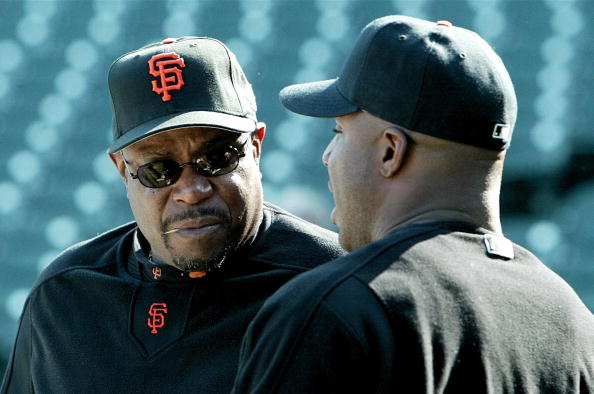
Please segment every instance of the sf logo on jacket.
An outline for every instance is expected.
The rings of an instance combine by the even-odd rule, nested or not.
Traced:
[[[132,317],[130,326],[131,334],[138,346],[139,350],[144,356],[149,358],[181,338],[184,331],[190,304],[191,292],[180,292],[175,288],[145,287],[137,288],[132,299]]]
[[[167,312],[167,304],[162,302],[157,303],[152,303],[148,312],[149,316],[148,321],[148,325],[151,329],[151,334],[156,334],[158,333],[157,329],[165,326],[165,315]]]

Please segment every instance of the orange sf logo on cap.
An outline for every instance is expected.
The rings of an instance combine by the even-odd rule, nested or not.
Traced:
[[[162,101],[165,102],[172,100],[169,91],[176,90],[181,90],[182,86],[185,84],[182,75],[182,68],[185,68],[185,64],[183,59],[176,53],[172,52],[170,53],[166,53],[154,55],[148,62],[150,75],[151,75],[160,79],[151,81],[153,91],[159,95],[162,95]]]

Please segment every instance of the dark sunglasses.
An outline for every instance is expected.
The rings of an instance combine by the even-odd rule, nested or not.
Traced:
[[[233,171],[238,167],[239,159],[245,156],[245,152],[241,151],[234,147],[230,146],[224,148],[204,153],[196,157],[191,161],[183,163],[179,163],[173,160],[159,160],[147,163],[138,167],[136,174],[132,173],[128,166],[128,162],[122,154],[127,169],[131,177],[138,180],[144,186],[150,188],[161,188],[169,186],[175,183],[180,177],[184,166],[191,166],[195,168],[200,175],[207,177],[217,176],[227,174]],[[247,141],[245,141],[240,148],[244,146]]]

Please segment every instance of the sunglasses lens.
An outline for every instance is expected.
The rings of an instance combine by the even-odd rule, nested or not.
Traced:
[[[233,147],[228,147],[221,150],[206,153],[198,157],[192,162],[180,164],[172,160],[161,160],[148,163],[139,167],[136,176],[141,184],[150,188],[161,188],[169,186],[175,183],[180,177],[184,166],[189,165],[195,167],[198,172],[204,176],[214,176],[223,175],[231,172],[237,168],[239,162],[239,158],[245,156],[245,153],[239,153],[237,149]]]
[[[237,150],[234,148],[227,148],[227,149],[208,153],[198,157],[195,162],[196,166],[203,175],[208,176],[214,176],[223,175],[231,172],[237,168],[239,157]]]
[[[139,180],[144,186],[154,188],[159,188],[168,186],[174,183],[179,177],[181,170],[177,162],[169,160],[162,160],[149,163],[139,167],[137,174]]]

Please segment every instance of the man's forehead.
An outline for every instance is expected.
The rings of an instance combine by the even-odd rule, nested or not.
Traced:
[[[164,131],[138,141],[129,147],[133,150],[144,151],[148,150],[157,152],[168,151],[178,145],[183,146],[193,145],[196,147],[206,147],[217,145],[221,143],[236,141],[241,135],[241,133],[233,132],[226,130],[214,128],[200,127],[192,127],[178,128]]]

